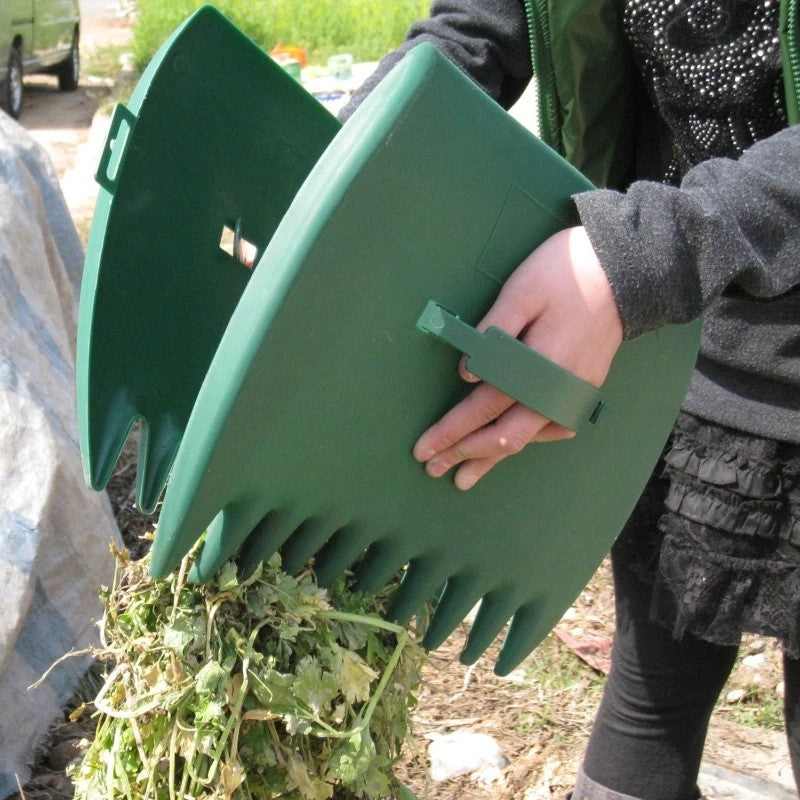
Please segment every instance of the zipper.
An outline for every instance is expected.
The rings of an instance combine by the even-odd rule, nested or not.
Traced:
[[[786,0],[787,12],[786,10],[785,44],[786,51],[785,68],[789,70],[790,85],[792,96],[787,98],[787,108],[789,116],[789,124],[795,124],[800,122],[798,107],[798,92],[800,88],[800,47],[797,40],[798,24],[798,0]]]
[[[563,148],[560,135],[561,117],[557,96],[555,74],[552,58],[547,0],[524,0],[527,21],[533,72],[538,84],[538,123],[540,137],[549,145],[563,155]]]

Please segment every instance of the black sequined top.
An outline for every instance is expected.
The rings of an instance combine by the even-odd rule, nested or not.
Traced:
[[[778,0],[627,0],[624,9],[624,26],[655,106],[670,130],[672,151],[665,180],[674,184],[693,166],[711,157],[738,157],[755,142],[785,127],[786,121],[778,34]]]

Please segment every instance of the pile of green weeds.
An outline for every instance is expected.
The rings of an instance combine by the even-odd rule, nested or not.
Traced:
[[[105,591],[101,657],[107,660],[109,674],[94,703],[99,719],[96,737],[72,775],[77,799],[183,800],[202,797],[224,800],[386,798],[406,795],[392,775],[408,730],[424,656],[408,630],[384,620],[381,615],[391,590],[375,597],[350,590],[344,577],[326,592],[318,587],[310,570],[295,578],[281,571],[278,556],[241,581],[233,565],[226,565],[212,583],[198,586],[185,581],[190,559],[168,581],[153,581],[147,570],[147,558],[135,561],[120,553],[114,585]]]

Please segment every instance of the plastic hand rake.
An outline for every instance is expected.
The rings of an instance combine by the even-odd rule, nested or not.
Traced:
[[[308,173],[341,126],[336,119],[242,33],[211,7],[204,7],[179,28],[162,47],[141,78],[128,106],[116,106],[96,176],[100,190],[88,246],[79,315],[77,394],[82,451],[88,483],[98,490],[106,485],[134,421],[142,420],[137,479],[137,503],[152,512],[162,492],[196,397],[225,328],[252,272],[238,257],[240,249],[250,242],[261,254]]]
[[[196,394],[147,361],[126,379],[108,379],[107,394],[126,398],[158,377],[166,382],[158,413],[170,419],[173,391],[192,407],[167,488],[153,549],[152,570],[164,576],[206,530],[192,578],[203,581],[234,555],[246,571],[279,548],[288,571],[300,570],[310,557],[323,584],[352,566],[366,589],[376,589],[407,565],[391,614],[402,621],[433,596],[439,597],[425,644],[438,647],[478,601],[481,605],[461,659],[473,662],[512,619],[495,670],[507,673],[547,634],[589,579],[629,515],[677,415],[696,353],[699,325],[669,327],[622,345],[601,394],[499,331],[480,335],[470,326],[481,318],[509,273],[546,237],[576,222],[570,195],[592,188],[584,178],[503,111],[431,47],[423,44],[407,55],[325,147],[285,212],[235,307],[217,310],[221,337]],[[470,370],[522,401],[580,432],[569,442],[533,446],[503,463],[468,492],[459,492],[449,480],[431,480],[410,453],[418,434],[469,391],[457,375],[455,346],[470,354]],[[213,250],[221,219],[247,218],[257,210],[218,209],[218,196],[210,189],[173,220],[188,227],[196,215],[214,224],[206,245]],[[265,185],[274,149],[264,137],[264,157],[226,152],[231,161],[247,161],[247,186]],[[84,297],[94,324],[84,327],[84,356],[107,328],[96,321],[106,303],[90,285]],[[159,341],[177,362],[193,358],[192,333],[182,331],[179,341]],[[132,197],[118,213],[143,230],[151,222]],[[217,303],[215,276],[208,276],[197,302]],[[125,434],[98,408],[82,418]],[[126,329],[130,347],[148,329],[131,318]],[[120,175],[130,170],[130,141],[120,159]],[[155,277],[146,265],[153,293],[172,276]],[[293,141],[303,134],[289,119],[285,134]],[[90,392],[101,376],[83,371]],[[245,109],[256,124],[264,107]],[[183,139],[184,149],[199,149],[201,141]],[[116,219],[119,193],[105,223]],[[104,252],[99,264],[104,275],[109,254]],[[143,102],[135,130],[146,117]],[[171,313],[167,302],[155,317]]]

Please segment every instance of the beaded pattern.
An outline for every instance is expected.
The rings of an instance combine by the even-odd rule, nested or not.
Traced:
[[[655,104],[669,127],[672,139],[672,162],[664,179],[673,183],[695,164],[712,157],[737,157],[754,142],[775,132],[786,125],[778,32],[778,0],[625,0],[624,26]]]

